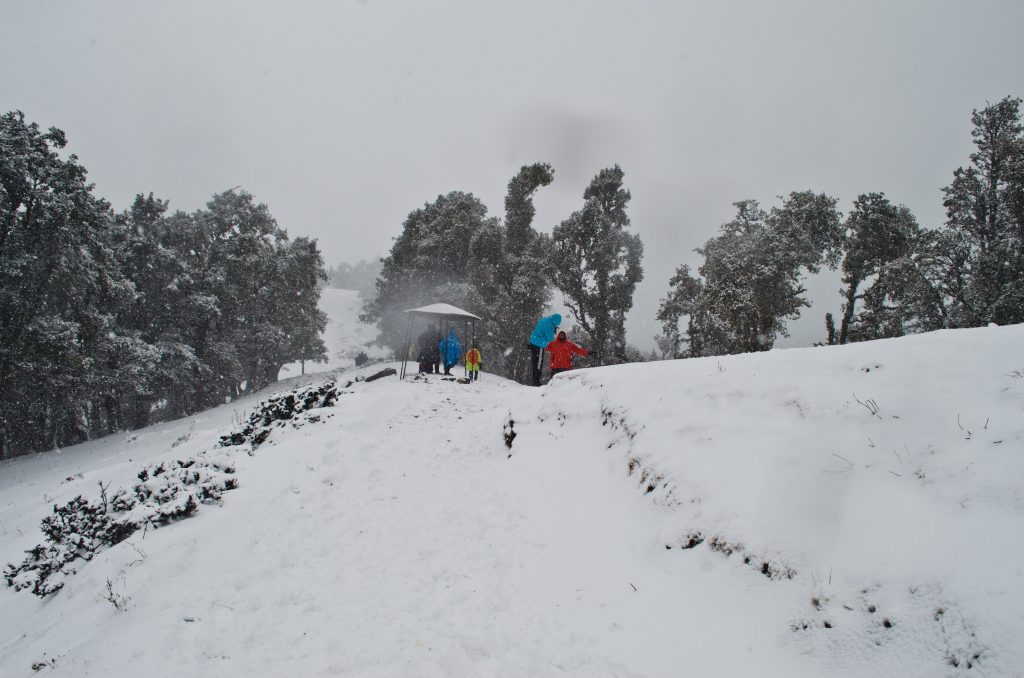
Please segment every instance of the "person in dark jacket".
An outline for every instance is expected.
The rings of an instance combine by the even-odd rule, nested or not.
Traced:
[[[441,374],[441,367],[442,357],[440,348],[440,344],[442,340],[442,334],[439,332],[435,332],[430,348],[429,359],[431,369],[429,371],[435,374]]]
[[[540,386],[542,371],[543,352],[548,344],[554,339],[562,318],[560,314],[556,313],[540,319],[532,333],[528,345],[531,352],[532,380],[534,386]]]
[[[417,340],[417,351],[418,371],[421,373],[431,373],[435,364],[434,355],[436,352],[436,333],[429,329],[421,333]]]
[[[546,346],[546,350],[550,352],[551,356],[550,360],[551,376],[553,377],[557,374],[572,369],[573,354],[577,354],[585,356],[589,353],[587,349],[578,346],[568,339],[565,331],[558,332],[557,338]]]

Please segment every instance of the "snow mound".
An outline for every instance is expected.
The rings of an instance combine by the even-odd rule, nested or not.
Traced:
[[[1020,564],[1024,546],[1024,369],[1024,326],[939,332],[889,341],[576,371],[555,378],[539,403],[514,409],[516,446],[541,456],[588,439],[598,440],[626,476],[665,513],[661,532],[665,550],[684,556],[705,548],[780,583],[794,597],[788,642],[798,651],[818,657],[827,672],[937,675],[947,670],[982,668],[991,675],[1008,675],[1024,666],[1019,638],[1024,637],[1024,584]]]

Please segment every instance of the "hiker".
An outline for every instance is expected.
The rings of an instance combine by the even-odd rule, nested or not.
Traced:
[[[551,375],[552,379],[556,374],[572,369],[573,354],[577,354],[585,356],[589,353],[587,349],[578,346],[568,339],[565,331],[559,331],[557,338],[546,346],[546,350],[550,352],[551,356],[550,361]]]
[[[429,362],[430,368],[427,373],[441,374],[441,367],[442,355],[440,346],[443,340],[442,335],[439,331],[435,331],[430,345],[429,354]]]
[[[465,361],[469,381],[473,381],[478,380],[480,368],[482,364],[482,360],[480,352],[478,348],[474,346],[466,353],[466,363]]]
[[[421,373],[431,373],[435,362],[434,357],[436,350],[435,346],[436,342],[434,333],[429,329],[421,333],[417,341],[417,351],[418,371]]]
[[[440,358],[444,366],[444,375],[451,376],[450,368],[457,364],[461,356],[461,346],[458,340],[456,330],[453,328],[446,337],[439,342],[438,347]]]
[[[540,386],[543,356],[543,351],[555,338],[556,332],[561,322],[561,315],[557,313],[540,319],[533,331],[528,344],[531,352],[532,378],[533,386]]]

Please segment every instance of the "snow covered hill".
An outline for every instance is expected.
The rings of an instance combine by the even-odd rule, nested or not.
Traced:
[[[46,599],[8,589],[0,591],[0,676],[73,676],[733,676],[1022,675],[1024,667],[1024,424],[1024,326],[952,331],[857,345],[574,371],[537,390],[486,375],[472,386],[434,379],[355,381],[381,367],[336,372],[341,396],[298,426],[289,419],[260,445],[219,446],[218,437],[240,429],[257,402],[248,400],[183,421],[0,464],[0,561],[16,563],[41,539],[39,520],[80,493],[98,500],[100,483],[129,488],[143,465],[182,458],[230,458],[238,486],[188,519],[143,531],[75,566],[63,589]],[[332,320],[351,336],[353,318],[340,312]],[[281,385],[292,388],[327,378],[321,374]]]

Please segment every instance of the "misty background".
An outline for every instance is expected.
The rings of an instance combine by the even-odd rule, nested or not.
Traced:
[[[4,2],[4,39],[0,45],[0,109],[24,111],[29,120],[63,129],[101,195],[123,210],[137,193],[153,192],[181,211],[201,208],[213,194],[240,185],[265,204],[290,235],[317,237],[327,265],[385,256],[408,213],[452,189],[472,192],[500,216],[507,183],[524,163],[551,162],[556,181],[537,193],[535,227],[544,233],[582,206],[582,190],[599,170],[617,163],[624,169],[632,228],[645,242],[644,271],[626,327],[631,344],[653,349],[657,306],[677,265],[701,263],[694,251],[735,214],[732,202],[755,197],[767,208],[789,191],[810,189],[836,196],[844,213],[859,194],[877,190],[911,209],[923,227],[944,222],[940,190],[972,152],[970,110],[1024,91],[1024,43],[1019,39],[1024,3],[1007,1],[698,3],[694,2],[296,2]],[[806,345],[823,339],[823,315],[840,307],[835,275],[810,282],[814,304],[777,345]]]

